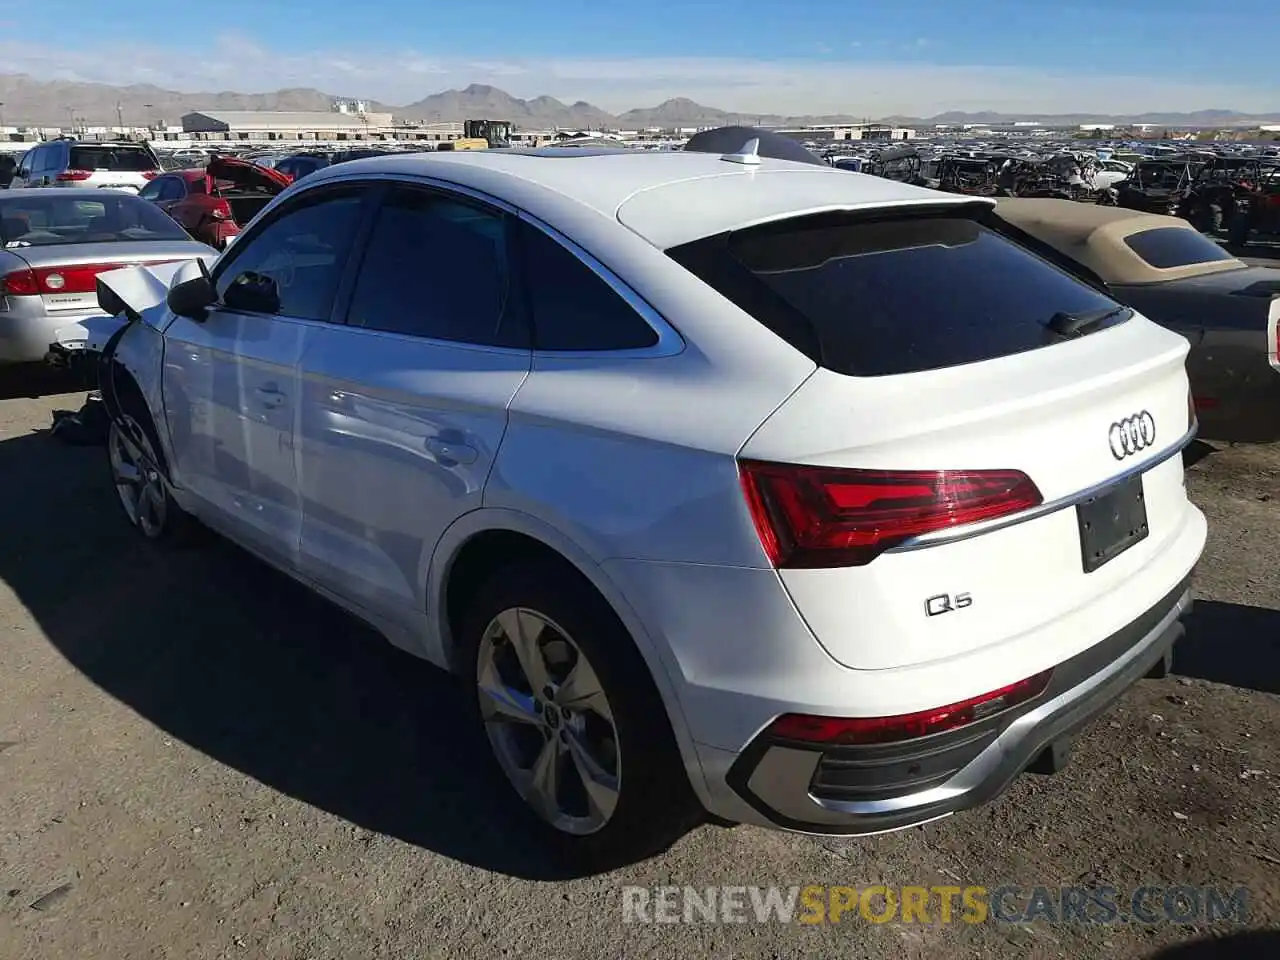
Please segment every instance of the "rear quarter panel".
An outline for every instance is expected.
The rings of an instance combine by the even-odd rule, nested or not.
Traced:
[[[673,356],[628,356],[626,352],[587,354],[534,353],[531,372],[509,406],[509,427],[485,492],[485,505],[527,512],[562,531],[599,561],[613,558],[658,559],[675,562],[760,564],[764,559],[743,498],[734,457],[750,435],[815,369],[814,364],[642,238],[593,212],[580,208],[560,212],[555,225],[617,275],[683,337],[684,349]]]

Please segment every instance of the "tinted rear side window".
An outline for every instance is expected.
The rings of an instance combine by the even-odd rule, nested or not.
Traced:
[[[553,238],[521,220],[521,250],[527,296],[534,329],[534,349],[549,351],[602,351],[636,349],[653,346],[659,339],[654,329],[620,296],[582,261]]]
[[[1216,243],[1194,230],[1177,227],[1161,227],[1133,234],[1125,238],[1126,245],[1152,268],[1165,269],[1233,259],[1231,255]]]
[[[146,150],[126,147],[73,146],[70,151],[69,168],[77,170],[105,170],[115,172],[142,172],[158,168],[156,161]]]
[[[800,218],[703,240],[670,250],[669,254],[736,304],[825,367],[847,375],[872,376],[918,372],[1009,356],[1062,341],[1047,326],[1056,314],[1100,316],[1120,307],[1112,300],[973,219],[944,216],[925,216],[869,221],[842,214]]]

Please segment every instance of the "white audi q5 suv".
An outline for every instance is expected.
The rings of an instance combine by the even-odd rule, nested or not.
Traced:
[[[1017,243],[984,201],[754,154],[551,151],[395,155],[323,169],[278,196],[215,264],[138,268],[102,275],[100,303],[119,318],[102,366],[112,478],[127,516],[148,539],[174,539],[198,519],[374,625],[394,643],[455,673],[471,688],[474,730],[526,826],[584,865],[607,866],[663,848],[702,816],[817,833],[864,834],[918,824],[986,802],[1023,771],[1058,767],[1074,732],[1141,676],[1167,670],[1207,526],[1185,493],[1180,453],[1196,429],[1183,364],[1189,345]]]

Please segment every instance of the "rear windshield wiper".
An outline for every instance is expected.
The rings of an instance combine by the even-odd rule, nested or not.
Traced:
[[[1056,312],[1045,325],[1052,332],[1066,338],[1082,336],[1102,327],[1106,321],[1123,314],[1126,320],[1132,313],[1131,309],[1122,305],[1119,305],[1081,313]]]

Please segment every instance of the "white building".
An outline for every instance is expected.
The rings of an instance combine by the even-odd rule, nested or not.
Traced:
[[[830,140],[837,141],[863,140],[868,141],[897,141],[914,139],[917,135],[915,129],[894,127],[890,125],[879,123],[858,123],[854,124],[820,124],[801,127],[777,129],[776,133],[794,139],[820,141]]]
[[[360,111],[366,104],[362,101],[339,102],[331,112],[227,111],[200,111],[184,115],[178,127],[153,127],[149,134],[151,139],[169,142],[276,145],[354,141],[386,141],[434,143],[457,140],[464,136],[464,125],[460,122],[395,121],[391,113]],[[550,134],[543,131],[519,131],[512,134],[512,141],[524,144],[550,139]]]
[[[310,112],[254,111],[215,111],[186,113],[181,119],[182,139],[242,142],[310,141],[330,141],[384,139],[392,134],[394,123],[391,113]]]

